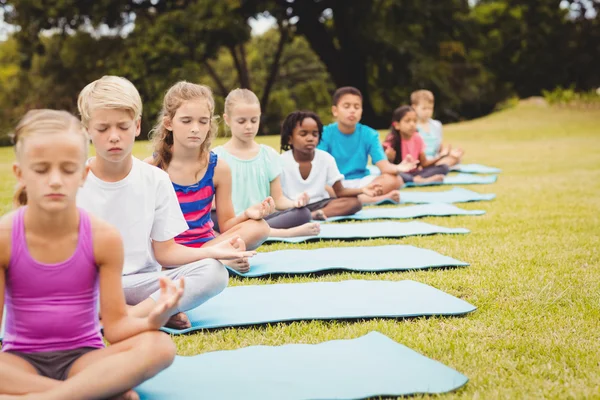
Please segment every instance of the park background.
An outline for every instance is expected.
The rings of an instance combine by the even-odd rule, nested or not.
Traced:
[[[393,108],[408,101],[410,91],[426,87],[436,94],[436,117],[445,122],[445,140],[466,149],[465,161],[491,165],[503,169],[496,183],[468,188],[498,195],[492,202],[461,204],[461,208],[486,210],[486,215],[424,219],[425,223],[470,229],[470,235],[414,237],[402,239],[261,246],[258,251],[335,246],[372,246],[403,243],[429,249],[472,264],[467,268],[378,274],[344,273],[330,275],[265,279],[230,279],[230,286],[356,279],[413,280],[426,283],[478,306],[477,311],[463,318],[425,318],[344,322],[314,321],[202,332],[174,338],[180,356],[259,345],[278,345],[355,338],[375,330],[468,376],[469,384],[443,399],[600,399],[600,193],[600,108],[596,91],[600,83],[600,1],[460,1],[456,0],[432,1],[156,1],[0,1],[4,22],[0,26],[0,130],[3,139],[14,123],[29,108],[50,107],[75,111],[77,93],[89,82],[105,74],[124,75],[135,83],[144,98],[144,135],[152,125],[165,89],[181,78],[213,87],[221,114],[224,95],[235,87],[249,87],[258,94],[263,106],[262,134],[276,134],[283,115],[298,108],[313,109],[329,122],[332,90],[341,85],[357,85],[365,94],[364,121],[385,133]],[[9,212],[15,183],[11,170],[15,152],[9,147],[0,149],[0,212]],[[149,143],[138,140],[133,153],[142,158],[150,153]],[[277,148],[277,136],[260,136],[259,141]]]

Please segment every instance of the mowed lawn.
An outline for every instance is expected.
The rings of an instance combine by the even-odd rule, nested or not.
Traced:
[[[430,249],[470,263],[470,268],[377,274],[347,273],[298,278],[230,280],[230,285],[285,283],[358,279],[414,280],[428,284],[465,300],[478,307],[474,313],[460,318],[422,318],[403,320],[374,320],[359,322],[304,322],[237,329],[225,329],[174,338],[181,356],[255,345],[278,345],[290,343],[317,343],[329,340],[355,338],[375,330],[466,375],[471,380],[464,388],[443,398],[517,399],[524,398],[600,398],[600,216],[600,111],[564,109],[524,104],[474,121],[445,126],[445,141],[462,146],[466,151],[465,161],[499,167],[503,170],[496,184],[468,186],[471,190],[498,195],[494,201],[458,205],[463,208],[487,210],[486,215],[444,218],[427,218],[422,221],[449,227],[465,227],[472,231],[469,235],[415,237],[406,239],[263,246],[258,251],[269,251],[287,248],[315,248],[331,246],[368,246],[402,243]],[[12,148],[0,149],[0,169],[3,212],[9,211],[14,184],[10,168],[14,158]],[[149,154],[148,142],[139,142],[134,153],[142,158]],[[278,147],[278,137],[267,137],[259,141]],[[418,190],[446,190],[448,186]]]

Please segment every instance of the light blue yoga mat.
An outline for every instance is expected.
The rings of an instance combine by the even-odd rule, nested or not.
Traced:
[[[352,215],[331,217],[326,220],[329,221],[354,220],[388,219],[405,219],[418,218],[430,216],[454,216],[477,215],[482,215],[486,212],[482,210],[465,210],[450,204],[439,203],[437,204],[425,204],[412,206],[393,208],[376,208],[364,209]]]
[[[306,320],[341,320],[385,317],[390,318],[443,315],[461,315],[474,311],[476,307],[460,299],[427,285],[413,281],[350,280],[339,282],[312,282],[306,283],[255,285],[228,287],[224,291],[193,310],[186,312],[193,326],[184,330],[162,329],[174,335],[202,329],[257,325],[279,322]]]
[[[496,196],[495,194],[482,194],[463,188],[454,188],[444,191],[429,192],[407,191],[402,191],[400,204],[417,204],[440,203],[457,203],[483,201],[493,200]],[[384,200],[374,204],[398,204],[390,200]]]
[[[170,367],[135,389],[143,400],[160,400],[167,399],[190,400],[205,399],[288,400],[325,399],[359,399],[383,396],[397,396],[446,393],[460,388],[468,382],[468,378],[455,370],[420,354],[378,332],[372,332],[353,340],[335,340],[317,344],[290,344],[279,346],[253,346],[234,350],[210,352],[191,357],[178,356]]]
[[[501,169],[480,164],[459,164],[451,167],[451,171],[455,171],[464,173],[483,174],[497,174],[501,172]]]
[[[496,182],[498,176],[494,175],[476,175],[464,173],[459,173],[445,176],[443,182],[439,182],[419,183],[409,182],[404,185],[404,187],[415,187],[428,186],[451,185],[460,185],[483,184],[490,184]]]
[[[231,270],[236,275],[246,277],[255,277],[282,274],[286,275],[315,273],[316,272],[342,270],[368,272],[423,269],[431,268],[468,266],[470,264],[443,255],[431,250],[419,248],[409,245],[388,245],[386,246],[360,247],[347,247],[325,248],[310,250],[283,250],[264,253],[259,253],[250,259],[250,271],[244,274]]]
[[[287,238],[273,237],[269,237],[265,243],[272,242],[279,242],[298,243],[307,241],[330,240],[352,240],[376,238],[396,238],[410,236],[440,234],[463,234],[471,232],[467,229],[463,228],[448,228],[417,221],[403,222],[394,222],[389,221],[385,222],[350,223],[342,224],[321,224],[321,230],[319,235],[315,236],[306,236]]]

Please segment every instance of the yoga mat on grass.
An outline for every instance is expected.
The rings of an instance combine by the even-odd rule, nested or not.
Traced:
[[[250,265],[250,271],[242,274],[230,268],[233,274],[244,277],[255,277],[282,274],[288,275],[297,274],[307,274],[322,271],[342,270],[368,272],[375,272],[422,269],[445,267],[459,267],[466,266],[470,264],[443,255],[431,250],[419,248],[409,245],[388,245],[384,246],[362,247],[346,247],[326,248],[310,250],[283,250],[264,253],[260,253],[249,259]]]
[[[441,203],[459,203],[481,201],[488,201],[492,200],[497,196],[494,194],[482,194],[463,188],[454,188],[445,191],[429,192],[407,191],[401,192],[400,204],[418,204]],[[390,200],[384,200],[373,204],[377,205],[386,204],[398,204]]]
[[[501,169],[480,164],[459,164],[454,166],[450,167],[450,170],[464,173],[481,174],[497,174],[501,172]]]
[[[215,399],[277,400],[334,399],[359,399],[383,396],[397,396],[446,393],[460,388],[468,382],[467,377],[437,361],[428,358],[378,332],[374,331],[356,339],[327,341],[319,344],[288,344],[280,346],[253,346],[234,350],[210,352],[190,357],[177,356],[173,364],[155,377],[135,388],[142,400],[176,399],[180,400]]]
[[[439,316],[462,315],[473,311],[477,308],[462,300],[425,284],[409,280],[399,281],[365,280],[349,280],[338,282],[316,282],[289,284],[252,285],[228,287],[224,291],[193,310],[187,311],[192,327],[182,330],[163,328],[167,333],[180,334],[202,329],[257,325],[305,320],[340,320],[374,318],[399,318],[423,316]]]
[[[452,174],[445,177],[443,182],[434,182],[419,184],[412,182],[405,183],[404,188],[424,186],[454,185],[486,184],[490,184],[496,182],[498,176],[494,175],[474,175],[471,173],[460,173],[456,174]],[[379,169],[373,165],[369,165],[367,168],[371,175],[380,175]]]
[[[498,176],[494,175],[476,175],[464,173],[459,173],[445,176],[443,182],[416,183],[412,182],[405,183],[404,187],[438,186],[441,185],[460,185],[483,184],[490,184],[496,182]]]
[[[388,221],[384,222],[351,223],[343,224],[321,224],[319,236],[306,236],[286,238],[274,237],[269,237],[265,243],[274,242],[279,242],[298,243],[308,241],[317,241],[322,239],[337,240],[354,240],[376,238],[397,238],[409,236],[440,234],[463,234],[471,232],[467,229],[463,228],[448,228],[417,221],[403,222]]]
[[[437,204],[427,204],[404,207],[392,208],[378,208],[364,209],[352,215],[331,217],[326,220],[328,221],[355,220],[388,219],[403,219],[418,218],[430,216],[453,216],[476,215],[482,215],[486,212],[482,210],[465,210],[450,204],[439,203]]]

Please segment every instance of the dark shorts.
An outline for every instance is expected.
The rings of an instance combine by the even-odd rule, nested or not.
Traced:
[[[311,212],[319,210],[327,206],[334,199],[330,198],[328,198],[309,204],[305,205]]]
[[[99,350],[99,348],[87,347],[63,351],[27,353],[13,351],[8,351],[5,353],[14,355],[23,359],[33,366],[37,371],[39,375],[53,379],[63,381],[67,379],[70,370],[75,361],[84,355],[92,351]]]

